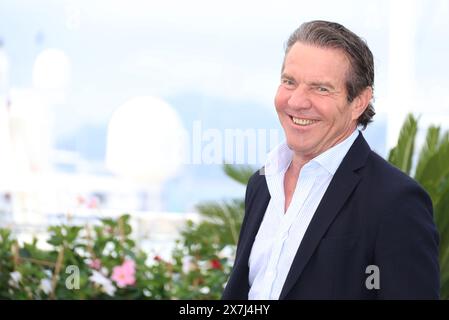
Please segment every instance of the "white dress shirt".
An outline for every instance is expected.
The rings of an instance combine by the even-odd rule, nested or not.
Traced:
[[[291,202],[284,215],[285,200],[284,191],[284,175],[292,160],[293,153],[284,142],[269,153],[265,167],[266,180],[271,197],[253,245],[249,260],[249,280],[250,286],[249,299],[278,299],[297,251],[309,224],[317,208],[337,169],[358,135],[359,131],[355,130],[349,137],[308,162],[301,169]]]

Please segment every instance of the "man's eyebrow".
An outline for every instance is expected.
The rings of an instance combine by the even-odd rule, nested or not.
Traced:
[[[307,85],[316,87],[319,86],[323,86],[328,88],[331,90],[336,90],[334,85],[329,81],[314,80],[312,81],[307,82],[306,81]],[[295,80],[294,79],[294,77],[289,74],[285,72],[284,71],[281,75],[281,79]]]
[[[281,75],[281,79],[287,79],[292,80],[295,78],[287,73],[283,72]]]
[[[323,86],[328,88],[332,90],[335,90],[335,88],[333,84],[331,82],[327,81],[310,81],[312,82],[307,82],[308,85],[316,87],[317,86]]]

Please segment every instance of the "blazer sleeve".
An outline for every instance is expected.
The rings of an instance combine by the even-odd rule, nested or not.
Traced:
[[[439,267],[438,256],[439,236],[433,220],[433,212],[431,199],[425,191],[417,183],[406,187],[404,191],[392,197],[394,202],[390,204],[380,221],[378,233],[376,238],[375,255],[375,263],[379,267],[380,281],[380,288],[378,292],[378,299],[439,299]]]
[[[223,292],[222,297],[223,300],[244,300],[248,299],[249,284],[248,281],[248,261],[244,256],[242,259],[244,238],[247,236],[248,222],[250,219],[250,207],[254,200],[258,183],[260,179],[258,171],[248,181],[245,197],[245,213],[243,219],[238,241],[235,261],[229,278]]]
[[[242,237],[245,233],[245,231],[248,219],[249,213],[250,202],[252,202],[255,186],[255,181],[258,177],[256,176],[260,174],[257,170],[250,178],[247,184],[247,186],[245,194],[245,203],[244,201],[245,206],[244,215],[241,227],[237,244],[236,256],[238,256],[241,250],[241,241]]]

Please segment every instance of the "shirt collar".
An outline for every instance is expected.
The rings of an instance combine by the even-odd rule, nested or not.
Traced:
[[[310,161],[318,163],[322,167],[327,170],[330,174],[334,175],[340,164],[359,134],[359,130],[354,130],[353,133],[344,140],[327,150]],[[274,175],[286,171],[293,157],[293,152],[284,141],[268,154],[265,166],[265,175]]]
[[[334,175],[340,164],[359,134],[359,130],[354,130],[352,134],[344,140],[324,152],[312,160],[317,162],[331,174]]]
[[[285,141],[272,150],[267,156],[267,158],[264,169],[264,173],[268,176],[277,174],[285,171],[289,166],[293,156],[293,152],[288,146]]]

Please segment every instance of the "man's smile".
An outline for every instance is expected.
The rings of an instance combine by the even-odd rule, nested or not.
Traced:
[[[298,118],[291,116],[289,116],[292,121],[295,125],[303,126],[309,126],[314,124],[318,122],[319,120],[310,119],[302,118]]]

